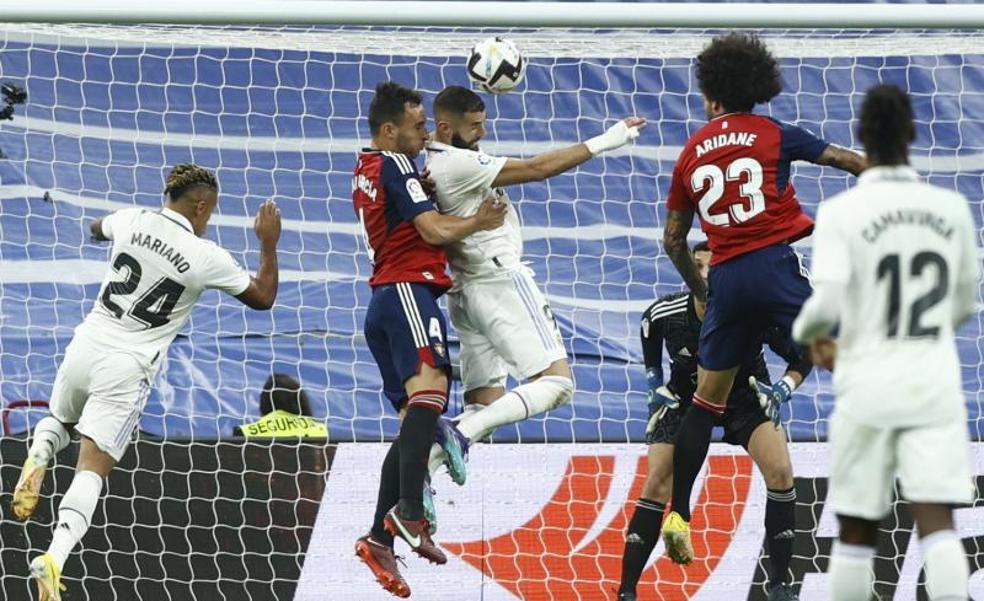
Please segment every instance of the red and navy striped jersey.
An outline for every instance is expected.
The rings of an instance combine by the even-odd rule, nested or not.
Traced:
[[[436,210],[432,201],[423,190],[416,166],[410,158],[402,153],[365,149],[359,153],[353,177],[353,202],[355,211],[362,227],[369,257],[373,265],[373,274],[369,281],[371,287],[402,282],[429,284],[442,291],[452,286],[446,271],[447,259],[444,249],[425,242],[413,224],[413,219],[424,212]]]
[[[828,144],[804,129],[751,113],[733,113],[716,117],[688,139],[674,168],[667,204],[670,210],[692,210],[697,212],[712,251],[712,265],[776,243],[789,243],[809,235],[813,228],[813,220],[803,212],[789,178],[790,164],[794,159],[815,162]]]

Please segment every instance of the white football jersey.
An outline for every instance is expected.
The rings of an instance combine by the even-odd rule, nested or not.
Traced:
[[[461,217],[468,217],[475,214],[486,199],[495,198],[500,202],[509,203],[508,194],[501,188],[493,188],[492,183],[507,161],[505,157],[493,157],[482,152],[456,148],[442,143],[433,142],[428,145],[426,165],[435,184],[438,208],[441,213]],[[448,258],[455,280],[504,277],[521,265],[523,245],[518,216],[515,208],[511,207],[502,226],[494,230],[480,231],[446,247]]]
[[[250,275],[221,247],[194,234],[191,223],[182,215],[169,209],[151,210],[135,208],[120,210],[102,219],[102,233],[113,241],[110,267],[93,308],[75,332],[90,341],[108,348],[125,350],[138,358],[149,369],[155,369],[165,351],[189,316],[202,291],[213,287],[234,296],[243,293],[251,283]]]
[[[874,167],[861,174],[857,186],[819,205],[814,240],[812,276],[817,286],[825,282],[845,285],[838,336],[838,355],[833,376],[838,410],[860,422],[882,427],[903,427],[961,418],[965,412],[959,360],[954,339],[954,321],[961,308],[976,304],[980,274],[976,228],[967,200],[959,193],[922,182],[910,167]],[[975,298],[954,298],[958,289]]]

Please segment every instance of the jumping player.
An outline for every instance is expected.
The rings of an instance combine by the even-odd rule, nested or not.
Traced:
[[[362,227],[373,272],[369,284],[373,290],[365,321],[365,338],[382,375],[384,393],[402,417],[399,435],[393,442],[383,464],[374,522],[370,532],[356,541],[356,554],[368,565],[384,588],[399,597],[409,597],[410,588],[400,573],[393,550],[394,535],[403,538],[415,553],[439,565],[447,559],[431,538],[422,503],[428,453],[435,436],[435,424],[447,405],[449,366],[445,319],[436,301],[452,284],[446,272],[446,253],[441,247],[479,231],[502,226],[505,208],[485,202],[473,216],[462,218],[439,214],[424,189],[413,161],[429,138],[420,93],[391,82],[378,84],[368,114],[372,146],[359,153],[353,177],[353,204]]]
[[[455,284],[448,296],[449,315],[459,335],[461,373],[466,411],[457,423],[457,430],[468,443],[484,438],[497,427],[530,418],[570,402],[575,389],[564,346],[547,300],[533,278],[533,272],[522,263],[523,245],[518,213],[510,207],[506,222],[495,230],[478,232],[448,246],[448,254]],[[586,141],[523,159],[491,156],[481,151],[479,145],[485,134],[486,105],[474,91],[458,86],[447,86],[434,98],[435,138],[427,147],[427,167],[436,189],[435,196],[442,213],[464,217],[475,214],[483,202],[493,201],[507,208],[511,205],[504,187],[544,180],[573,168],[605,152],[622,147],[637,137],[646,120],[634,116],[617,122],[605,132]],[[446,460],[452,479],[461,485],[466,477],[460,451],[446,458],[437,444],[431,451],[432,468]],[[504,384],[509,373],[526,382],[507,392]]]
[[[674,446],[682,416],[689,405],[696,384],[698,342],[706,305],[691,293],[676,293],[660,298],[645,311],[641,324],[641,339],[647,376],[650,418],[646,431],[648,450],[648,474],[628,528],[623,556],[619,601],[635,601],[637,582],[658,539],[665,506],[669,500]],[[743,361],[738,373],[738,384],[730,392],[726,411],[720,421],[725,430],[724,441],[744,447],[761,471],[768,490],[765,523],[771,567],[768,601],[791,601],[797,599],[788,581],[795,531],[794,515],[795,501],[792,467],[783,430],[779,429],[779,407],[812,369],[812,365],[794,344],[774,326],[764,332],[763,341],[788,362],[786,374],[773,386],[762,353],[757,349]],[[707,242],[700,242],[691,251],[705,280],[712,256]],[[664,345],[670,356],[670,379],[664,383],[662,364]]]
[[[697,58],[696,73],[709,122],[688,140],[674,168],[667,204],[668,214],[664,235],[664,249],[697,299],[707,299],[707,310],[701,331],[697,389],[680,425],[673,460],[672,509],[662,529],[669,557],[677,563],[688,564],[694,559],[690,538],[690,500],[693,484],[707,454],[712,429],[723,414],[737,371],[746,357],[754,355],[764,330],[775,325],[788,337],[791,324],[812,289],[799,257],[789,244],[811,233],[814,222],[802,211],[789,178],[791,161],[799,160],[834,166],[858,175],[866,165],[862,155],[829,144],[802,129],[751,112],[756,104],[767,102],[782,90],[777,61],[755,35],[733,33],[714,38]],[[687,236],[696,212],[713,254],[707,285],[687,247]]]
[[[29,569],[39,588],[41,601],[61,601],[60,576],[67,557],[88,529],[102,490],[103,480],[125,453],[164,355],[204,289],[224,291],[254,309],[267,310],[274,304],[278,286],[276,245],[282,228],[276,203],[268,201],[258,210],[254,230],[261,243],[260,266],[253,278],[223,249],[202,237],[218,200],[218,183],[213,173],[196,165],[180,164],[169,173],[164,191],[167,199],[162,210],[123,209],[91,223],[92,237],[99,241],[112,241],[111,263],[95,305],[76,330],[54,381],[49,414],[35,426],[33,441],[13,495],[13,512],[19,519],[28,519],[36,508],[46,468],[55,455],[68,445],[73,428],[82,438],[75,475],[59,506],[57,526],[47,552],[33,559]]]
[[[858,137],[864,145],[871,167],[861,176],[857,186],[824,203],[818,213],[813,258],[815,289],[792,328],[797,341],[816,344],[839,323],[837,367],[834,372],[835,408],[830,421],[830,499],[840,522],[839,540],[833,547],[830,564],[831,598],[841,601],[866,601],[872,597],[873,565],[879,522],[891,508],[896,477],[918,526],[928,597],[931,601],[963,601],[968,599],[968,559],[953,522],[953,506],[969,504],[974,500],[965,402],[954,330],[976,313],[981,273],[977,229],[967,199],[957,192],[924,183],[908,164],[908,146],[916,137],[910,98],[895,85],[880,85],[869,90],[861,108]]]

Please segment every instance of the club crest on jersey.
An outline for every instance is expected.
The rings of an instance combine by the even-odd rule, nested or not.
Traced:
[[[480,165],[485,166],[492,164],[493,160],[491,156],[483,153],[477,153],[475,156],[476,160]]]
[[[427,194],[425,193],[419,180],[415,178],[411,178],[406,180],[406,189],[413,202],[416,203],[424,202],[428,200]]]

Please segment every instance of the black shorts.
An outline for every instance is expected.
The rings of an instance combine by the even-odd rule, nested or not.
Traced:
[[[732,445],[739,446],[747,449],[748,443],[753,432],[760,424],[770,421],[755,396],[749,390],[749,394],[733,395],[729,398],[725,413],[718,423],[724,430],[723,441]],[[681,403],[681,407],[676,410],[669,410],[654,430],[646,435],[646,444],[662,443],[674,445],[685,410],[689,407],[689,403]]]

